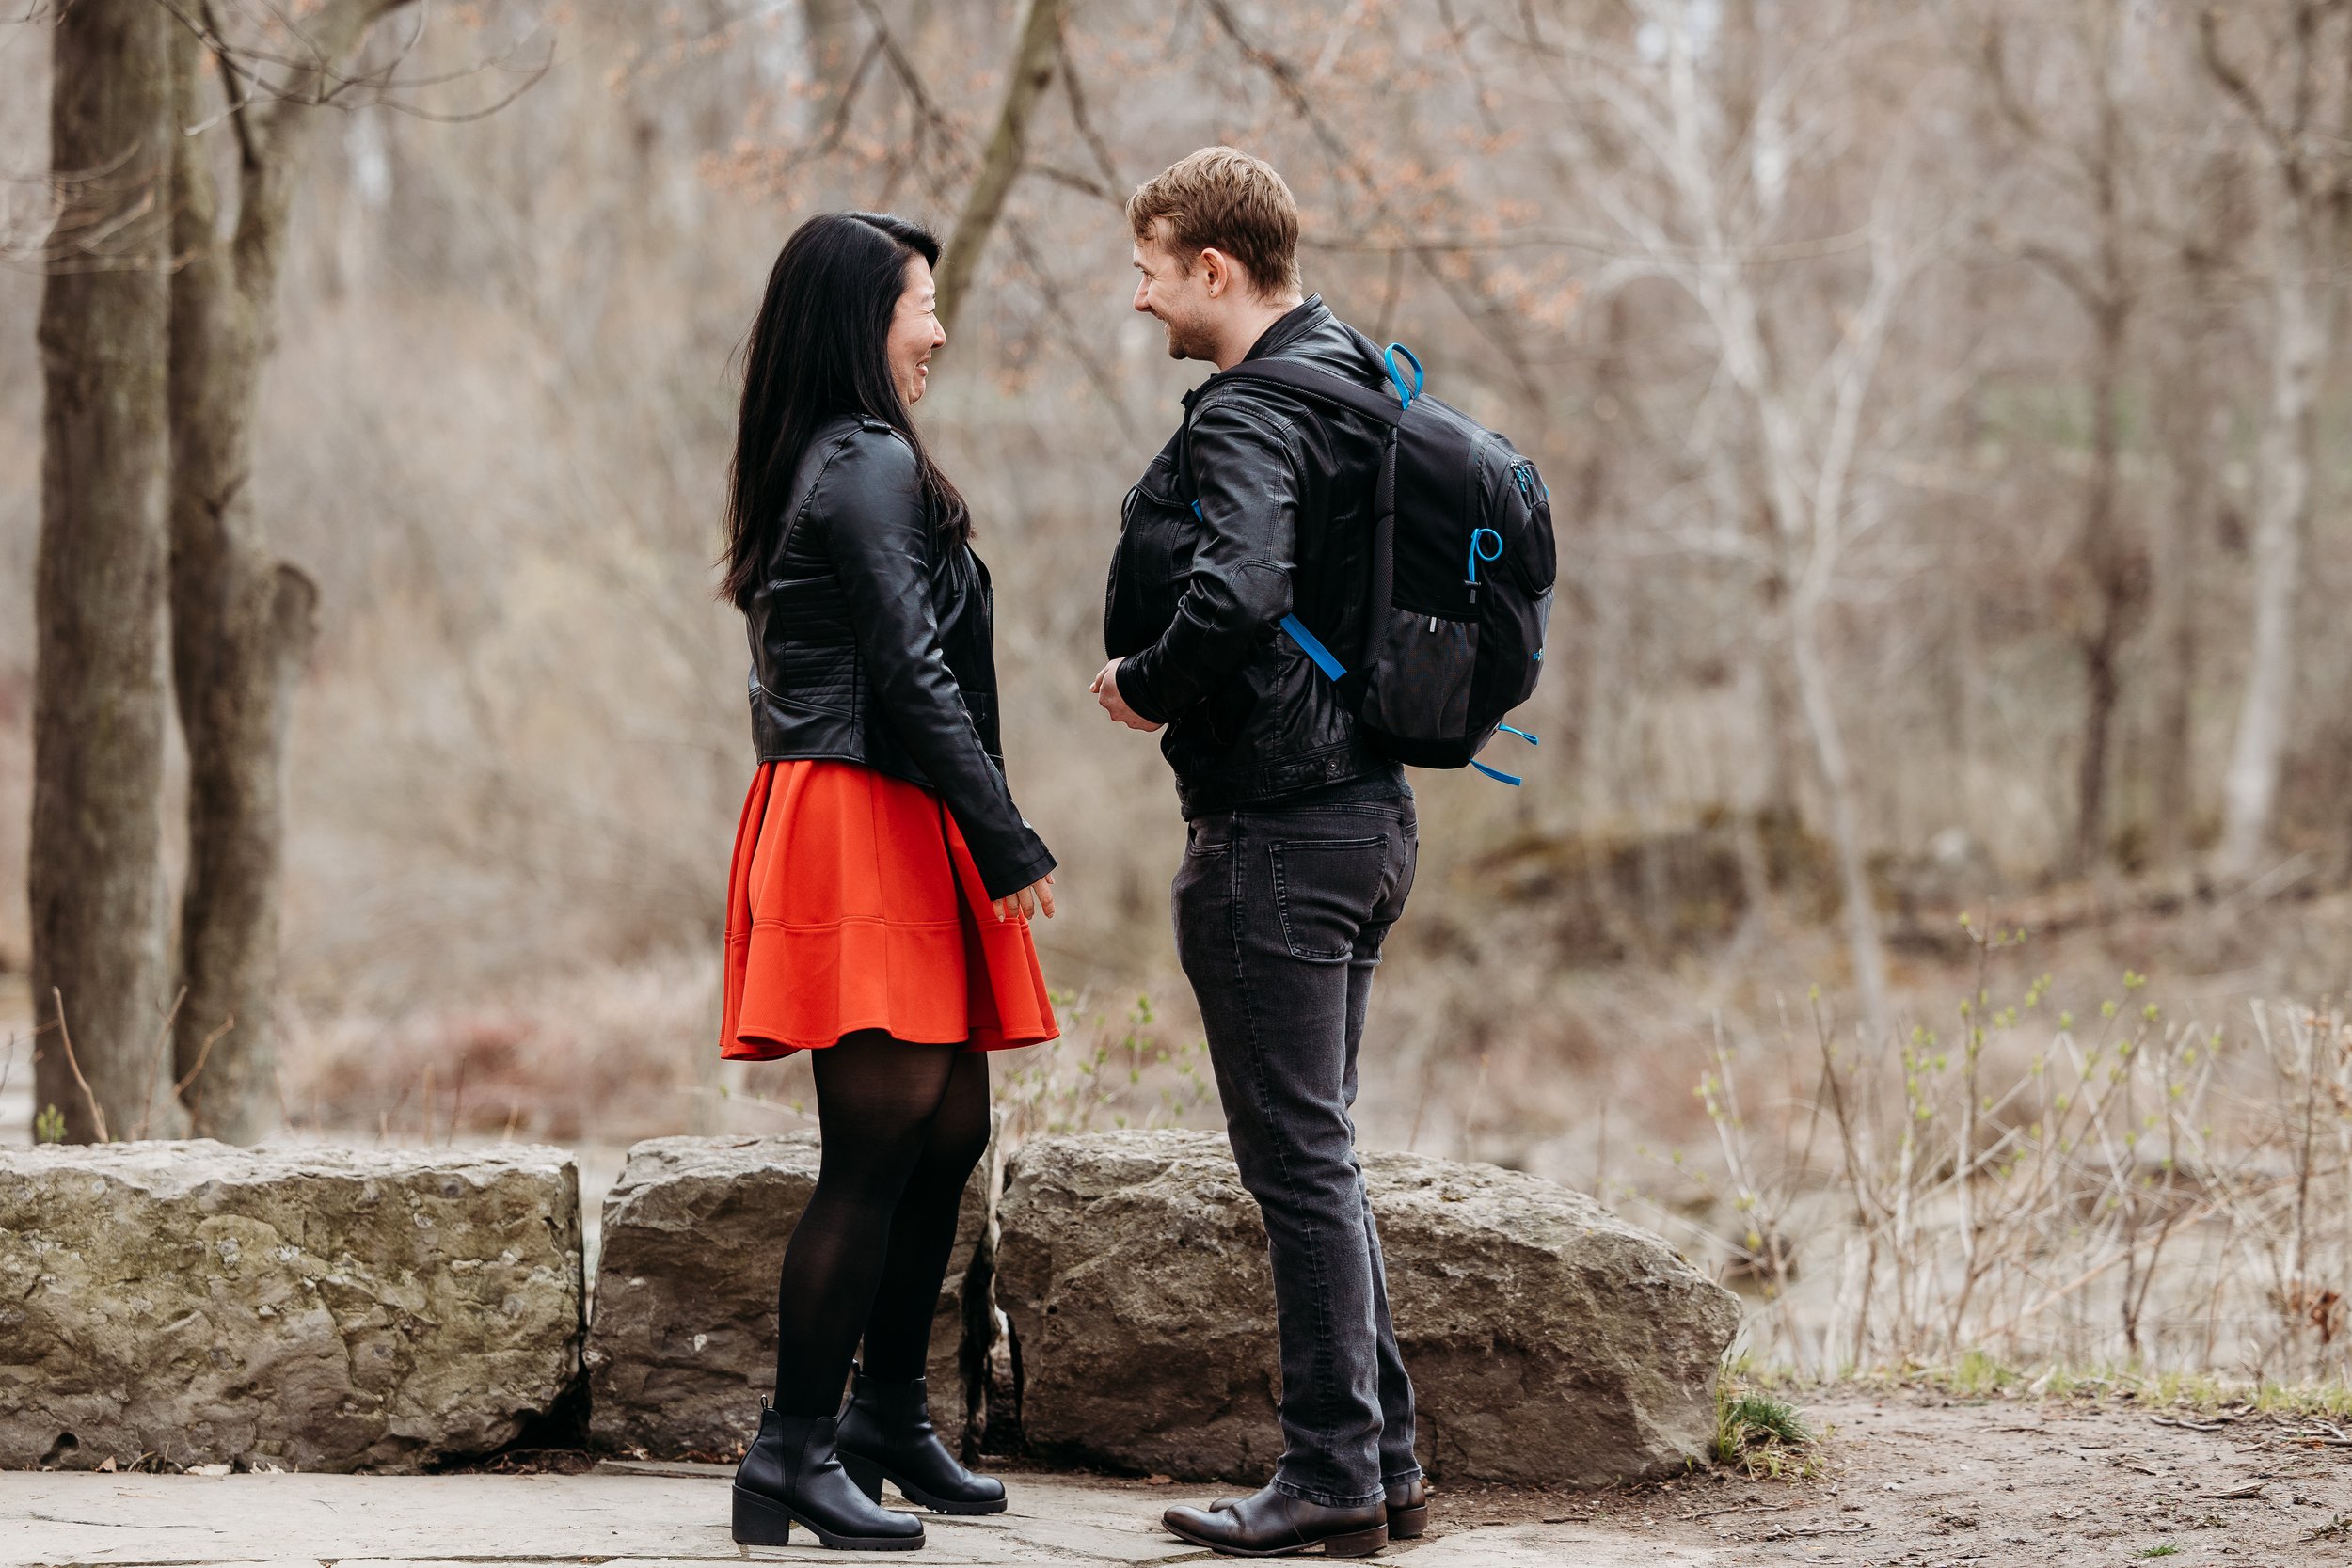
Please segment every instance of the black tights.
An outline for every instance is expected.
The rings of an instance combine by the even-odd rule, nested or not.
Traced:
[[[855,1033],[812,1054],[821,1140],[820,1176],[785,1253],[779,1292],[775,1406],[787,1416],[826,1418],[834,1415],[862,1337],[865,1370],[886,1382],[923,1376],[933,1318],[966,1181],[984,1151],[990,1130],[986,1056],[954,1045],[906,1044],[877,1030]]]

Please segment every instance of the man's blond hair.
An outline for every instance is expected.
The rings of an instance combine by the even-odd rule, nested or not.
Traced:
[[[1136,189],[1126,203],[1134,236],[1139,243],[1155,238],[1154,227],[1162,217],[1169,221],[1168,241],[1187,269],[1202,248],[1214,247],[1239,263],[1260,297],[1273,298],[1300,289],[1296,256],[1300,220],[1295,198],[1280,175],[1266,162],[1221,144],[1196,150]]]

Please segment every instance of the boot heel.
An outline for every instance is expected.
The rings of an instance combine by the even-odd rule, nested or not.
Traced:
[[[1416,1539],[1426,1532],[1428,1518],[1428,1508],[1426,1504],[1400,1508],[1391,1508],[1389,1512],[1388,1527],[1391,1537],[1397,1540]]]
[[[882,1497],[883,1478],[881,1468],[872,1461],[862,1456],[843,1451],[837,1453],[840,1464],[857,1487],[869,1500],[879,1504]]]
[[[733,1488],[732,1538],[738,1544],[781,1546],[789,1544],[790,1515],[782,1506],[739,1486]]]
[[[1327,1556],[1338,1558],[1367,1557],[1378,1552],[1389,1544],[1391,1531],[1387,1524],[1382,1524],[1367,1529],[1327,1538],[1324,1544]]]

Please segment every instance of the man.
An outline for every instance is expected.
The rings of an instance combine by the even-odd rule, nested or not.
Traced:
[[[1391,1326],[1379,1243],[1353,1146],[1357,1058],[1375,965],[1413,880],[1417,836],[1414,800],[1400,768],[1372,748],[1331,682],[1280,624],[1293,614],[1341,657],[1364,645],[1375,483],[1384,433],[1373,420],[1260,382],[1234,380],[1196,395],[1190,417],[1189,486],[1173,438],[1131,494],[1113,570],[1104,633],[1111,658],[1092,683],[1104,709],[1130,729],[1160,731],[1188,825],[1187,853],[1171,890],[1180,958],[1199,1000],[1238,1170],[1264,1215],[1277,1301],[1284,1451],[1270,1485],[1241,1501],[1168,1511],[1176,1535],[1232,1555],[1279,1555],[1322,1544],[1331,1555],[1363,1555],[1425,1528],[1425,1491],[1414,1454],[1413,1395]],[[1192,153],[1136,192],[1128,207],[1140,278],[1133,305],[1164,324],[1170,355],[1229,369],[1245,359],[1281,356],[1326,368],[1374,388],[1384,383],[1371,345],[1299,288],[1296,204],[1272,166],[1227,147]]]

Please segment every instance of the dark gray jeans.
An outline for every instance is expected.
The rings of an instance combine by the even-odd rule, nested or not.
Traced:
[[[1382,1255],[1353,1140],[1358,1052],[1382,941],[1403,909],[1414,877],[1418,831],[1413,802],[1408,799],[1257,809],[1201,816],[1190,824],[1186,857],[1172,887],[1178,953],[1200,1004],[1239,1175],[1260,1204],[1268,1236],[1279,1336],[1284,1451],[1273,1481],[1279,1490],[1327,1506],[1361,1505],[1415,1475],[1413,1395],[1391,1323]]]

